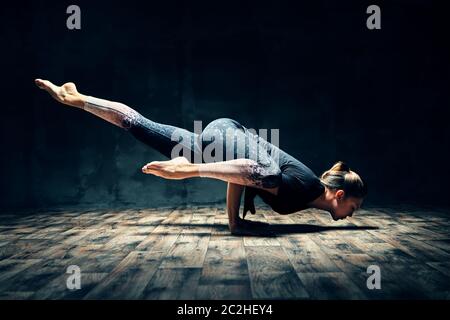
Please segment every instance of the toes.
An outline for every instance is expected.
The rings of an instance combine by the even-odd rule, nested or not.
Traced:
[[[36,79],[35,82],[38,87],[51,93],[56,93],[57,86],[52,83],[53,82],[47,81],[49,80]]]
[[[39,88],[44,89],[45,89],[44,81],[40,79],[35,79],[35,83]]]
[[[160,166],[159,164],[155,162],[152,162],[147,164],[142,167],[142,171],[145,173],[152,173],[156,171],[160,168]]]

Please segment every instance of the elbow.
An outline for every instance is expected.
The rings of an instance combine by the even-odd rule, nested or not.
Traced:
[[[281,183],[281,177],[277,175],[273,175],[275,176],[269,176],[265,178],[262,182],[262,184],[263,188],[267,188],[269,189],[279,187]]]
[[[262,181],[262,186],[265,188],[275,188],[280,186],[281,182],[281,170],[278,169],[278,171],[275,171],[263,176]]]

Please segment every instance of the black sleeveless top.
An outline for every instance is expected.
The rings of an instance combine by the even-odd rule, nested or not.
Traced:
[[[281,173],[281,181],[277,196],[265,190],[247,186],[245,187],[244,204],[244,214],[248,211],[255,212],[254,199],[257,195],[276,212],[280,214],[288,214],[303,210],[307,208],[307,204],[320,196],[326,190],[318,177],[305,165],[301,162],[278,148],[279,154],[279,162]]]

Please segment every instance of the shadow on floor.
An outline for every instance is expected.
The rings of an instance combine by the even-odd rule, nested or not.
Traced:
[[[276,237],[277,235],[290,234],[298,234],[315,233],[331,231],[348,231],[375,230],[380,228],[373,226],[323,226],[311,224],[279,224],[273,225],[265,223],[255,222],[255,226],[253,228],[249,228],[249,234],[241,234],[246,236],[265,237]],[[202,227],[210,227],[215,229],[218,231],[223,231],[228,230],[228,225],[206,224],[179,224],[175,223],[171,225],[189,228]]]
[[[282,224],[278,225],[270,225],[269,230],[276,234],[282,234],[305,233],[313,233],[331,231],[347,230],[352,230],[356,231],[361,230],[373,230],[378,229],[378,227],[372,226],[323,226],[308,224]]]

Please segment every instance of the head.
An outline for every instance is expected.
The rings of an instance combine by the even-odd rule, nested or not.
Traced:
[[[351,217],[354,211],[358,209],[361,205],[365,196],[367,195],[367,187],[358,174],[350,169],[344,162],[340,161],[332,165],[332,168],[324,172],[321,177],[321,182],[326,188],[326,198],[329,205],[329,211],[333,219],[336,220],[343,219],[349,216]]]

